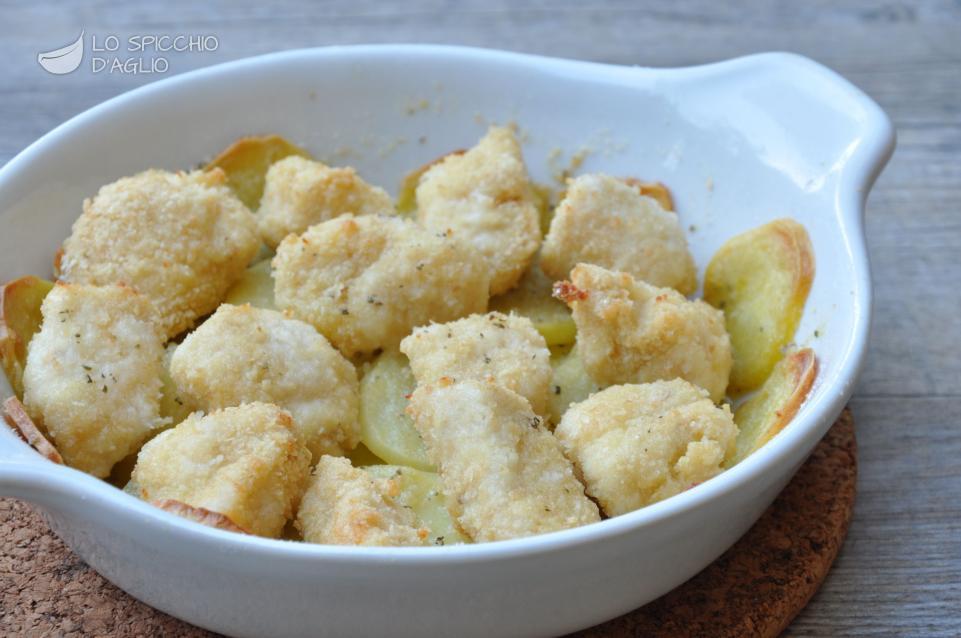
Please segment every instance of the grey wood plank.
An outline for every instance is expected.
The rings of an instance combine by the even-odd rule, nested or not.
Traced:
[[[545,1],[411,0],[401,3],[284,0],[268,3],[208,2],[122,3],[96,2],[26,3],[2,0],[0,4],[0,162],[5,162],[36,138],[67,118],[107,98],[157,78],[150,76],[75,75],[53,78],[36,69],[35,53],[71,41],[81,26],[94,33],[211,32],[221,40],[217,53],[172,57],[171,73],[279,49],[332,44],[383,42],[435,42],[485,46],[591,60],[659,66],[697,64],[763,50],[790,50],[809,56],[838,70],[879,101],[895,121],[899,135],[899,149],[870,197],[866,224],[873,265],[876,303],[871,350],[853,402],[861,449],[860,495],[849,539],[824,587],[788,632],[800,636],[961,635],[961,474],[961,202],[961,3],[949,0],[776,3],[687,0],[665,3]]]
[[[848,538],[823,587],[790,627],[789,636],[957,636],[959,632],[958,608],[961,601],[961,575],[958,568],[961,551],[961,502],[958,498],[958,487],[961,483],[961,435],[961,402],[956,398],[908,398],[871,397],[854,399],[852,406],[858,433],[859,453],[858,497]]]

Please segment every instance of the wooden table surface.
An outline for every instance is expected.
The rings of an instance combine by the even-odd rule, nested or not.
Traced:
[[[220,45],[216,52],[171,55],[168,75],[219,62],[281,49],[347,43],[426,42],[473,45],[616,63],[664,66],[697,64],[765,50],[787,50],[806,55],[839,71],[876,99],[894,120],[900,140],[893,160],[869,197],[867,227],[877,299],[869,360],[851,403],[858,426],[861,468],[858,499],[850,535],[825,586],[787,632],[797,636],[961,636],[961,4],[957,1],[750,3],[681,0],[643,5],[626,1],[584,2],[433,1],[413,0],[390,5],[361,0],[346,2],[260,2],[247,9],[235,2],[125,2],[122,7],[103,2],[55,3],[0,1],[0,164],[67,118],[107,98],[163,76],[92,73],[86,67],[68,76],[47,75],[36,63],[36,54],[75,40],[81,28],[99,37],[190,32],[216,35]]]

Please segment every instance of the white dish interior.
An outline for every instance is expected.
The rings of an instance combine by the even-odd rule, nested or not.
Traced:
[[[870,280],[861,223],[865,195],[893,149],[892,126],[877,106],[839,76],[805,59],[786,54],[766,54],[703,67],[658,70],[591,64],[480,50],[426,46],[382,46],[295,51],[218,66],[155,83],[92,109],[48,134],[0,169],[0,276],[4,281],[26,274],[49,275],[52,255],[67,235],[84,199],[115,179],[151,167],[182,169],[197,165],[243,134],[282,133],[332,164],[355,166],[365,178],[394,192],[403,174],[447,151],[472,145],[491,123],[516,122],[522,133],[526,161],[535,181],[548,182],[580,152],[584,159],[577,172],[599,171],[665,182],[671,189],[700,271],[727,238],[777,217],[792,216],[809,229],[818,268],[796,342],[814,347],[821,364],[817,385],[796,419],[766,447],[727,473],[667,501],[596,525],[534,538],[462,547],[383,549],[316,546],[246,537],[201,527],[152,508],[91,477],[46,463],[6,430],[0,431],[0,493],[37,501],[49,512],[55,529],[86,560],[120,586],[153,605],[211,629],[241,635],[300,635],[322,626],[333,635],[447,633],[466,635],[552,634],[592,624],[638,606],[687,579],[731,544],[762,512],[837,416],[850,394],[863,359],[870,315]],[[0,394],[11,394],[3,379]]]

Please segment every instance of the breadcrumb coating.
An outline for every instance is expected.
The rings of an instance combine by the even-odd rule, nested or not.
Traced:
[[[563,455],[560,445],[523,397],[495,383],[475,380],[455,382],[443,378],[435,384],[422,385],[413,393],[408,410],[425,442],[432,461],[437,466],[450,512],[461,528],[477,543],[528,536],[579,526],[599,520],[598,507],[584,495],[584,488],[575,477],[572,465]]]
[[[677,215],[666,211],[652,198],[643,195],[634,187],[617,178],[601,174],[591,174],[578,177],[569,183],[565,197],[558,206],[543,244],[540,263],[545,273],[555,279],[565,279],[577,263],[590,263],[612,270],[624,272],[655,286],[673,288],[686,295],[694,292],[697,287],[696,268]]]
[[[637,383],[681,378],[707,390],[716,403],[723,398],[732,365],[731,343],[725,328],[723,313],[700,300],[689,301],[674,289],[656,287],[635,279],[628,274],[610,271],[594,265],[578,264],[571,272],[571,281],[557,283],[554,294],[566,301],[572,309],[577,329],[578,351],[589,375],[602,385]]]
[[[161,376],[163,370],[164,340],[154,307],[146,297],[127,287],[117,286],[100,287],[58,283],[45,298],[41,307],[43,322],[39,332],[30,340],[24,378],[24,403],[31,417],[48,432],[68,465],[99,477],[107,477],[114,464],[135,451],[153,430],[165,423],[160,414]]]
[[[408,356],[411,369],[419,385],[432,383],[444,376],[459,380],[492,380],[521,395],[529,401],[535,413],[545,415],[551,378],[550,354],[543,337],[526,317],[492,312],[485,315],[474,315],[452,322],[419,327],[399,344],[401,351]]]
[[[313,325],[348,357],[382,348],[394,348],[415,327],[433,320],[442,322],[487,310],[489,280],[483,258],[470,246],[445,234],[426,231],[412,221],[395,217],[346,215],[312,226],[301,236],[288,236],[280,245],[273,262],[276,304],[296,317]]]
[[[172,337],[191,327],[196,319],[214,310],[230,286],[244,271],[260,246],[255,218],[225,185],[226,177],[221,169],[206,172],[174,173],[158,170],[149,170],[102,187],[94,198],[85,200],[82,214],[74,223],[71,236],[64,242],[60,278],[73,283],[102,285],[122,283],[133,287],[150,299],[157,307],[165,334]]]
[[[492,127],[475,147],[462,154],[450,154],[421,176],[416,192],[418,221],[427,228],[439,232],[453,231],[454,236],[470,242],[481,252],[491,273],[490,295],[503,293],[516,285],[536,253],[540,243],[539,214],[519,144],[512,128]]]
[[[272,310],[224,304],[177,348],[171,360],[170,373],[178,389],[189,399],[189,403],[207,411],[257,401],[273,403],[289,411],[315,460],[323,454],[341,455],[353,449],[359,441],[359,414],[358,381],[355,367],[310,325]]]
[[[213,412],[205,416],[195,412],[174,428],[160,434],[146,444],[140,452],[131,479],[142,499],[153,502],[171,499],[222,514],[239,527],[253,534],[278,538],[287,521],[292,518],[309,479],[310,455],[289,413],[272,404],[250,403]]]
[[[168,342],[165,348],[161,378],[162,382],[161,390],[160,413],[168,422],[172,426],[180,423],[191,413],[200,409],[200,406],[196,405],[178,389],[170,374],[170,368],[175,351],[179,345],[175,342]]]
[[[720,473],[725,459],[733,455],[738,430],[727,405],[717,407],[702,389],[680,379],[645,384],[612,386],[569,408],[553,432],[587,486],[587,493],[598,501],[606,515],[615,516],[632,511],[682,492]]]
[[[379,214],[390,214],[394,211],[393,202],[385,189],[365,183],[352,167],[329,167],[322,163],[298,156],[290,156],[273,164],[267,172],[264,192],[257,216],[259,230],[265,243],[273,249],[290,233],[300,234],[310,226],[320,222],[335,218],[344,213],[352,213],[356,215]]]
[[[323,456],[318,463],[300,506],[295,524],[306,542],[339,545],[389,546],[408,546],[425,545],[430,531],[420,524],[412,511],[405,508],[394,500],[401,489],[395,479],[376,479],[362,469],[352,467],[349,459],[327,456]]]

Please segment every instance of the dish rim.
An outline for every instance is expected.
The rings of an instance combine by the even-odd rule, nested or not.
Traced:
[[[894,129],[886,114],[868,96],[837,73],[801,55],[781,52],[760,53],[704,65],[673,68],[656,68],[599,63],[489,49],[445,45],[389,44],[336,46],[288,50],[231,61],[172,76],[120,94],[69,119],[38,139],[0,168],[0,188],[30,168],[35,156],[53,149],[68,132],[125,107],[127,102],[222,74],[311,57],[320,60],[339,57],[370,58],[399,56],[446,57],[456,56],[478,62],[508,63],[544,73],[561,68],[567,77],[579,74],[594,80],[602,76],[628,87],[639,78],[685,76],[689,79],[774,67],[786,72],[800,69],[832,84],[857,104],[864,114],[861,142],[842,167],[834,194],[840,230],[854,266],[854,334],[843,353],[837,354],[839,391],[814,391],[788,426],[757,452],[714,478],[677,495],[633,512],[576,528],[522,538],[478,544],[418,547],[366,547],[323,545],[238,534],[207,527],[162,511],[103,481],[72,468],[18,455],[15,459],[3,458],[10,446],[0,445],[0,492],[11,486],[25,492],[76,498],[155,528],[173,541],[250,552],[269,559],[319,560],[369,564],[388,562],[399,565],[486,562],[547,553],[609,539],[689,512],[742,487],[785,461],[811,432],[840,413],[864,364],[870,321],[872,296],[862,217],[867,194],[894,149]]]

